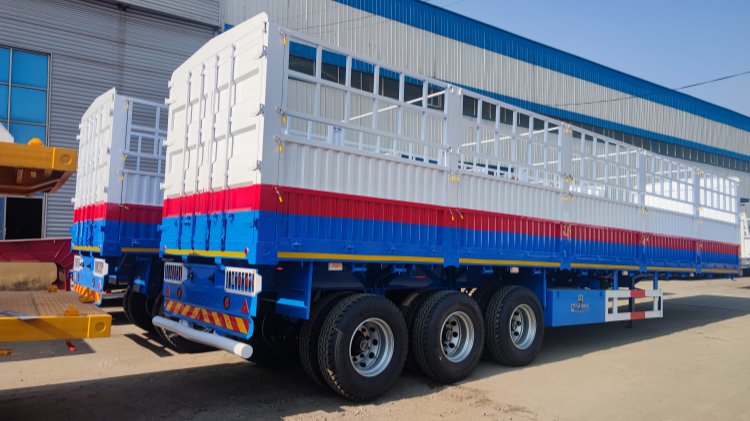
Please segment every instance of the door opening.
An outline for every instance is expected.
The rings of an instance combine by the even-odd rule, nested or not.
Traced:
[[[5,216],[4,220],[5,224],[4,229],[6,240],[18,239],[41,238],[42,232],[43,200],[40,198],[21,198],[7,197],[5,205]]]

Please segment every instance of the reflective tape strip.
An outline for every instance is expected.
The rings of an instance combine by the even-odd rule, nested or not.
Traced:
[[[100,292],[92,290],[83,286],[73,283],[72,289],[85,299],[90,299],[96,302],[101,302],[102,296]]]
[[[246,335],[249,330],[249,320],[242,317],[235,316],[210,310],[171,300],[167,300],[165,304],[165,309],[170,312],[181,316],[209,324]]]
[[[605,309],[605,322],[623,321],[630,320],[638,320],[663,317],[663,294],[661,290],[647,290],[633,289],[631,290],[609,290],[605,291],[606,304]],[[652,309],[648,311],[620,311],[619,306],[619,300],[627,300],[637,298],[652,298]]]

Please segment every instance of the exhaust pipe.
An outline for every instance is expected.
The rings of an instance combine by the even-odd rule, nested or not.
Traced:
[[[163,317],[159,316],[155,316],[152,320],[154,325],[175,333],[191,341],[227,351],[245,359],[249,359],[253,352],[253,348],[248,344],[230,339],[216,334],[200,331]]]

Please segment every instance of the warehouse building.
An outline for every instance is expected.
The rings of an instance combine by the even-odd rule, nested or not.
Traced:
[[[22,139],[42,134],[49,145],[75,147],[78,120],[89,102],[112,85],[124,94],[160,100],[168,93],[166,83],[172,70],[211,36],[265,10],[277,23],[387,64],[425,75],[519,106],[569,122],[653,152],[677,158],[712,173],[740,178],[742,198],[750,198],[750,117],[649,82],[418,0],[172,0],[166,1],[0,0],[2,6],[0,41],[0,121]],[[65,236],[72,217],[72,182],[59,193],[31,199],[7,199],[0,216],[6,239],[10,228],[16,227],[18,215],[28,220],[31,207],[19,201],[28,200],[40,213],[36,235],[51,237]],[[15,66],[33,67],[34,71],[17,71]]]
[[[45,0],[0,0],[0,114],[0,123],[10,130],[16,141],[24,143],[36,136],[51,146],[77,148],[78,125],[83,113],[94,98],[113,87],[124,94],[162,102],[168,93],[167,82],[174,68],[214,35],[220,27],[219,16],[220,5],[219,0],[121,1]],[[73,214],[71,199],[75,190],[75,177],[58,192],[29,198],[0,198],[0,239],[69,237]]]

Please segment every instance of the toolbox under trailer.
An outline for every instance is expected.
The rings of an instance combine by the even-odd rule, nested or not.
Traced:
[[[297,353],[309,377],[352,399],[368,399],[389,389],[408,358],[427,375],[443,383],[461,380],[473,370],[484,348],[499,363],[515,366],[529,364],[539,351],[546,327],[662,317],[663,305],[657,279],[738,274],[738,183],[445,82],[385,65],[277,26],[263,13],[211,40],[173,73],[170,86],[161,248],[164,259],[164,316],[154,317],[155,326],[269,365]],[[652,289],[636,289],[639,281],[651,281]]]

